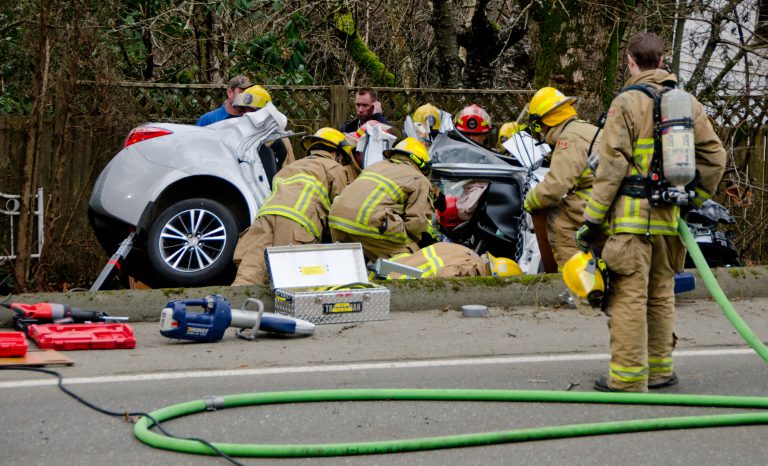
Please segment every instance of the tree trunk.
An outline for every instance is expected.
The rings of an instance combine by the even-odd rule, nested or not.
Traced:
[[[489,0],[477,0],[472,12],[470,26],[458,36],[458,42],[466,51],[466,64],[463,69],[462,78],[465,88],[489,88],[493,86],[494,76],[494,69],[491,63],[499,54],[505,44],[500,38],[497,30],[498,26],[494,26],[488,18],[487,13]]]
[[[210,74],[211,82],[217,83],[227,81],[227,77],[224,72],[219,56],[226,56],[224,52],[224,48],[226,44],[225,34],[222,22],[219,16],[214,10],[209,13],[210,17],[211,32],[213,39],[209,47],[210,57],[210,63],[211,69]]]
[[[334,31],[344,43],[345,48],[354,61],[359,65],[361,69],[369,75],[375,84],[385,86],[394,86],[394,74],[389,71],[374,52],[370,50],[363,40],[358,31],[353,17],[348,5],[345,1],[342,8],[334,14],[332,18]]]
[[[682,45],[688,11],[688,0],[678,0],[674,26],[673,49],[673,54],[671,66],[671,71],[679,76]]]
[[[197,68],[198,79],[202,82],[223,82],[213,80],[214,71],[215,67],[214,63],[215,49],[211,35],[212,14],[213,14],[205,4],[195,4],[192,11],[192,20],[198,65]]]
[[[22,176],[18,231],[16,250],[16,260],[14,272],[16,284],[15,289],[17,293],[26,291],[31,267],[31,259],[34,227],[33,216],[35,208],[35,199],[37,174],[36,163],[39,138],[47,94],[48,71],[50,60],[50,46],[48,36],[48,20],[49,6],[47,0],[41,0],[38,16],[37,50],[34,55],[41,58],[35,61],[34,79],[30,87],[33,94],[33,106],[27,121],[24,145],[24,161],[22,169]]]
[[[154,70],[154,51],[152,37],[152,32],[150,27],[147,25],[142,27],[141,38],[143,44],[146,52],[144,68],[142,73],[145,81],[152,81]],[[148,20],[153,17],[154,13],[152,9],[152,0],[148,0],[144,2],[144,8],[143,8],[145,19]]]
[[[538,88],[551,85],[564,93],[578,98],[576,107],[581,117],[593,121],[607,105],[614,94],[623,25],[629,19],[629,7],[612,15],[605,12],[615,11],[623,5],[608,1],[592,2],[577,0],[562,0],[557,2],[540,5],[534,8],[534,18],[537,22],[533,40],[535,63],[534,85]],[[634,1],[627,1],[625,6],[633,6]]]
[[[454,6],[452,0],[433,0],[433,14],[431,23],[434,31],[434,41],[437,54],[437,69],[440,87],[447,88],[458,88],[460,84],[461,59],[459,57],[459,50],[455,20]]]

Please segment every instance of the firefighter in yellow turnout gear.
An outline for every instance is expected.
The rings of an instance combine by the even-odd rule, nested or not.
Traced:
[[[259,210],[255,223],[241,236],[234,253],[234,260],[239,269],[233,285],[269,284],[264,254],[265,248],[280,245],[320,243],[323,231],[327,224],[327,217],[332,201],[349,185],[351,173],[343,166],[350,164],[351,146],[346,145],[345,135],[334,128],[322,128],[313,135],[304,138],[302,142],[309,155],[278,171],[273,181],[272,193]]]
[[[411,254],[404,253],[390,258],[391,261],[420,269],[422,273],[421,278],[441,277],[486,276],[494,276],[505,277],[522,274],[521,270],[517,264],[510,259],[500,257],[496,258],[489,254],[487,260],[480,256],[470,249],[459,244],[444,242],[439,242]],[[390,279],[408,279],[407,275],[392,272],[386,277]]]
[[[654,100],[639,90],[628,90],[619,94],[612,103],[608,113],[600,148],[600,160],[593,185],[593,191],[584,213],[585,224],[577,234],[577,242],[586,248],[595,231],[605,220],[609,221],[609,237],[601,255],[607,265],[612,289],[608,295],[607,309],[610,316],[610,345],[611,357],[608,376],[596,379],[595,390],[643,392],[676,384],[678,379],[673,369],[674,328],[674,272],[682,270],[686,251],[676,231],[680,208],[675,204],[650,205],[647,194],[629,190],[630,176],[647,177],[653,158],[662,156],[654,153]],[[696,168],[698,181],[695,198],[689,207],[698,207],[715,192],[724,171],[726,154],[701,104],[691,96]],[[649,83],[660,91],[663,85],[677,82],[676,77],[661,69],[663,42],[652,33],[641,33],[629,39],[627,48],[630,76],[625,85]]]
[[[430,160],[427,150],[422,143],[413,138],[406,138],[390,150],[384,151],[385,159],[366,168],[352,184],[334,201],[330,212],[329,223],[333,242],[361,242],[366,258],[373,261],[379,258],[387,259],[397,254],[414,252],[420,248],[416,244],[430,227],[434,209],[430,194],[431,185],[429,180]]]
[[[542,182],[533,187],[526,195],[523,208],[531,214],[547,208],[547,234],[558,268],[562,268],[566,261],[578,252],[574,234],[582,224],[584,208],[591,192],[594,175],[588,165],[589,151],[591,145],[595,151],[601,138],[597,127],[579,119],[573,104],[573,98],[567,97],[553,87],[545,87],[535,93],[529,105],[530,125],[531,130],[543,134],[545,142],[554,147],[549,171]]]

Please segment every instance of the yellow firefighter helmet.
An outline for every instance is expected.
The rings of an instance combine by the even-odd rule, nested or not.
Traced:
[[[595,258],[591,251],[585,252],[580,251],[570,258],[563,267],[562,273],[563,279],[568,288],[577,296],[583,299],[587,299],[593,307],[599,307],[605,294],[608,281],[607,268],[605,262],[600,258]]]
[[[424,144],[412,137],[408,137],[399,142],[393,149],[384,150],[383,154],[387,159],[396,154],[402,154],[408,156],[424,174],[428,173],[431,167],[430,164],[430,156]]]
[[[237,95],[232,102],[232,107],[245,107],[254,110],[258,110],[266,106],[266,104],[272,100],[270,94],[262,87],[258,85],[253,85]]]
[[[302,144],[305,150],[310,150],[313,146],[318,145],[328,146],[332,148],[341,150],[345,154],[351,158],[352,156],[352,143],[347,138],[345,134],[334,128],[328,127],[323,127],[314,133],[314,135],[306,136],[302,139]]]
[[[428,129],[435,130],[439,130],[441,123],[440,112],[438,108],[430,104],[425,104],[415,110],[412,116],[413,121],[415,124],[419,124]]]
[[[508,122],[503,124],[499,130],[498,141],[498,147],[499,149],[503,148],[503,143],[519,132],[526,129],[526,125],[521,123],[513,122]]]
[[[573,105],[574,99],[565,95],[553,87],[545,87],[538,90],[533,96],[528,107],[528,112],[531,123],[530,128],[537,133],[541,131],[540,122],[551,127],[556,126],[570,117],[578,115]]]
[[[486,254],[488,262],[489,271],[491,276],[500,277],[506,277],[522,275],[522,271],[518,264],[514,260],[503,257],[496,257],[488,252]]]

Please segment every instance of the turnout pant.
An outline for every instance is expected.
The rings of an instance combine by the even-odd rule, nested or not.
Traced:
[[[245,232],[239,240],[234,253],[233,260],[238,268],[236,278],[231,286],[251,285],[262,284],[269,285],[270,281],[267,270],[264,252],[267,247],[295,244],[308,244],[319,243],[319,239],[314,237],[301,225],[290,219],[275,215],[264,215],[257,218],[251,227]]]
[[[575,222],[558,206],[553,206],[547,209],[547,235],[558,269],[562,269],[565,263],[569,259],[574,255],[579,252],[575,239],[576,232],[581,226],[582,222]]]
[[[672,351],[675,345],[673,333],[675,320],[674,272],[682,270],[685,256],[685,249],[679,236],[652,235],[649,240],[643,235],[621,233],[610,236],[605,245],[602,256],[609,269],[612,289],[608,297],[608,307],[610,315],[610,346],[611,356],[608,382],[610,387],[629,391],[646,392],[649,381],[653,383],[669,378],[673,371]]]

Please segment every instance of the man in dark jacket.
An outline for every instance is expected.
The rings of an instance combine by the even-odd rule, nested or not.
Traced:
[[[338,129],[344,133],[350,133],[356,131],[369,120],[373,120],[378,121],[384,124],[391,125],[391,123],[384,118],[380,104],[377,99],[377,94],[375,90],[371,88],[362,88],[357,91],[355,99],[356,118],[342,124]]]

